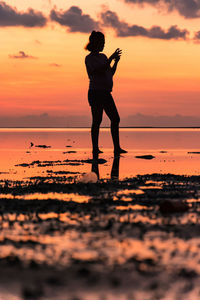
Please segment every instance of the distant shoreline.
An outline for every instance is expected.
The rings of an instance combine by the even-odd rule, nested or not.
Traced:
[[[127,127],[128,126],[124,127],[120,127],[120,129],[200,129],[200,125],[199,127],[194,126],[184,127],[170,127],[161,126],[157,127],[153,126],[136,126],[130,127],[132,126]],[[0,127],[0,129],[89,129],[92,127],[48,127],[43,127],[39,126],[41,127]],[[101,127],[101,129],[110,129],[110,127]]]

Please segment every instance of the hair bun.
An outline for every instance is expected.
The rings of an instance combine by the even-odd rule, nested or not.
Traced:
[[[96,35],[97,32],[96,31],[92,31],[89,38],[90,42],[92,38],[93,39],[94,39]]]
[[[90,51],[91,51],[95,50],[97,46],[99,43],[99,41],[103,39],[104,40],[105,38],[103,33],[98,31],[95,31],[93,30],[90,35],[89,38],[89,42],[86,46],[86,49]]]
[[[96,35],[97,32],[93,30],[90,35],[89,40],[89,41],[93,41],[91,40],[95,39]]]

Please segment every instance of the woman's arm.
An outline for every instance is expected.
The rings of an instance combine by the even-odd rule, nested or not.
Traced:
[[[111,67],[112,75],[114,76],[115,73],[117,68],[118,63],[120,59],[119,57],[119,59],[115,59],[114,65]]]
[[[121,57],[122,51],[120,48],[117,48],[113,54],[111,55],[109,59],[108,60],[110,64],[114,58],[114,60],[117,59],[119,57]]]
[[[106,71],[109,68],[111,68],[113,75],[115,74],[118,62],[119,62],[122,52],[122,50],[118,48],[117,48],[114,53],[110,56],[104,66],[102,66],[95,70],[97,72],[101,72],[101,73]],[[114,61],[115,59],[115,62],[112,68],[110,65],[113,59]]]
[[[99,58],[94,56],[87,56],[85,61],[88,71],[94,73],[98,74],[99,73],[103,73],[110,68],[112,69],[113,67],[110,66],[110,65],[112,61],[118,59],[121,55],[121,50],[118,48],[108,59],[105,55],[105,60],[104,62],[100,61],[99,62]]]
[[[118,52],[118,55],[113,59],[115,60],[114,64],[111,68],[112,73],[113,77],[115,73],[117,68],[118,63],[121,57],[121,50],[119,54]]]
[[[98,57],[92,56],[94,57],[86,57],[85,63],[87,68],[90,73],[98,74],[99,73],[103,73],[110,67],[110,63],[106,56],[105,57],[103,61],[101,59],[100,61]]]

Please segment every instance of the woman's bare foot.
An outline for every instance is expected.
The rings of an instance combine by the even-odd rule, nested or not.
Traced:
[[[99,155],[101,153],[103,153],[103,150],[102,152],[99,148],[98,151]]]
[[[99,149],[99,148],[94,150],[93,149],[93,154],[99,154],[104,152]]]
[[[114,154],[121,154],[129,152],[121,148],[119,148],[114,150]]]

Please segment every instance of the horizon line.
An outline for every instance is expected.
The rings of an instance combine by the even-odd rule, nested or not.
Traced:
[[[120,129],[158,129],[200,129],[200,126],[121,126]],[[39,126],[23,126],[7,127],[9,126],[1,127],[0,125],[0,129],[91,129],[91,127],[90,126],[86,126],[78,127],[74,126],[68,127],[70,126],[65,127],[61,127]],[[99,128],[107,129],[110,129],[110,126],[103,126]]]

